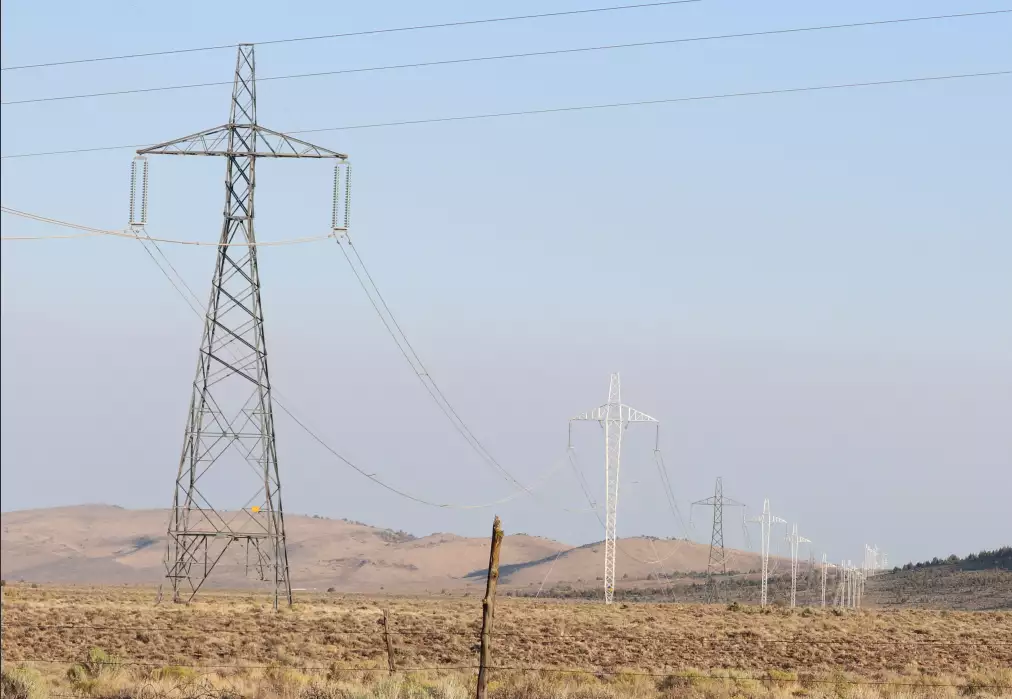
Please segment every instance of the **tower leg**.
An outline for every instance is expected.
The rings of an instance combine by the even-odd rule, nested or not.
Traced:
[[[282,599],[292,603],[272,406],[254,224],[255,154],[257,144],[254,46],[240,44],[227,134],[226,175],[224,216],[176,482],[169,525],[166,573],[172,582],[174,600],[192,599],[224,557],[233,543],[252,545],[260,578],[272,585],[275,608]],[[246,499],[221,510],[215,507],[210,500],[235,495]]]
[[[623,427],[620,383],[619,374],[613,374],[610,381],[609,394],[604,423],[605,431],[606,501],[605,526],[605,561],[604,582],[605,604],[613,603],[616,577],[617,509]]]

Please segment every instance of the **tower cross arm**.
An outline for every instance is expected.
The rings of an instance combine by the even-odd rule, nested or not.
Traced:
[[[693,502],[692,505],[709,506],[713,506],[718,505],[734,507],[746,507],[745,504],[728,497],[722,497],[718,499],[713,496]],[[747,521],[758,521],[758,518],[753,518]]]
[[[571,421],[597,421],[599,422],[604,420],[607,413],[608,405],[603,405],[580,414],[572,418]]]
[[[625,420],[628,422],[659,422],[659,421],[643,412],[624,404],[621,405],[622,410],[625,414]]]
[[[659,421],[643,412],[624,404],[618,406],[620,412],[614,412],[614,407],[606,404],[580,414],[572,418],[571,421],[596,421],[600,422],[610,418],[612,420],[619,419],[623,422],[643,422],[658,423]],[[610,407],[613,412],[608,412]]]
[[[167,155],[229,156],[236,157],[302,158],[324,158],[346,160],[348,156],[255,124],[226,124],[137,150],[138,155],[162,154]]]

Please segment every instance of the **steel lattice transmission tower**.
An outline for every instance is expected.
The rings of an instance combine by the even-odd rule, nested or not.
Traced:
[[[805,543],[811,543],[811,540],[799,535],[797,523],[794,523],[791,533],[786,536],[791,548],[791,581],[790,608],[796,607],[797,589],[797,582],[799,563],[798,557],[800,544]]]
[[[701,506],[708,506],[713,508],[713,518],[711,538],[707,568],[707,600],[716,595],[715,583],[712,578],[713,574],[727,575],[727,562],[728,558],[724,544],[723,513],[724,507],[739,507],[746,508],[744,504],[723,495],[722,477],[717,476],[715,484],[714,495],[709,498],[693,502],[690,507]]]
[[[763,510],[759,516],[749,519],[750,522],[761,525],[761,607],[766,607],[768,599],[769,558],[772,536],[772,529],[775,524],[786,524],[786,520],[772,514],[768,498],[764,499]]]
[[[174,601],[191,600],[232,545],[245,546],[246,567],[273,586],[275,609],[281,597],[292,603],[264,324],[254,224],[255,165],[258,158],[333,158],[345,162],[346,156],[265,128],[257,124],[254,45],[240,44],[238,50],[228,124],[136,151],[142,157],[150,154],[216,156],[226,159],[224,216],[177,475],[168,530],[166,577],[171,581]],[[223,508],[211,504],[212,497],[234,500]]]
[[[821,606],[826,608],[827,590],[827,586],[828,568],[832,567],[835,568],[836,566],[828,562],[828,558],[826,553],[823,553],[822,557],[821,574]]]
[[[656,419],[621,402],[620,374],[615,373],[610,376],[609,398],[606,404],[571,419],[571,421],[595,421],[600,423],[604,430],[605,440],[605,479],[606,491],[605,536],[605,568],[604,581],[605,603],[610,605],[613,601],[616,576],[616,533],[619,480],[623,432],[630,423],[645,422],[660,424]]]

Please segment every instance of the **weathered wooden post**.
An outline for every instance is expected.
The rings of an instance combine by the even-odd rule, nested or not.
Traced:
[[[499,570],[500,549],[504,534],[501,525],[500,517],[496,516],[494,521],[488,570],[486,592],[482,605],[483,611],[480,650],[479,670],[476,695],[477,699],[487,699],[488,668],[491,664],[491,638],[494,616],[494,609]]]
[[[383,633],[387,651],[389,672],[393,674],[396,672],[393,641],[390,626],[390,618],[388,609],[384,607],[382,623],[384,628]]]
[[[4,628],[3,621],[4,593],[6,584],[4,580],[0,580],[0,675],[2,675],[4,667],[3,646]]]

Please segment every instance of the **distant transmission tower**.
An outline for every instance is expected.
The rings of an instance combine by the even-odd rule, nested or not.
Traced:
[[[854,607],[854,567],[850,563],[849,557],[844,563],[843,572],[843,607]]]
[[[191,600],[233,544],[245,547],[246,564],[273,586],[275,609],[281,597],[292,603],[265,336],[254,222],[255,163],[258,158],[333,158],[344,162],[346,156],[259,126],[256,117],[254,45],[239,44],[228,124],[136,151],[141,159],[134,164],[131,204],[131,227],[143,226],[147,216],[146,196],[139,208],[136,204],[138,168],[142,174],[146,191],[147,164],[143,157],[149,154],[219,156],[226,159],[224,216],[183,443],[168,530],[166,577],[171,581],[174,601]],[[236,504],[223,509],[211,505],[211,497],[228,495]]]
[[[792,531],[787,537],[789,543],[791,548],[791,582],[790,607],[796,607],[797,587],[797,582],[799,562],[798,557],[800,544],[805,543],[811,543],[811,540],[799,535],[796,522],[793,526]]]
[[[827,553],[823,553],[822,559],[821,576],[821,606],[826,608],[827,590],[827,582],[828,568],[836,565],[828,563]]]
[[[863,584],[863,575],[861,569],[853,565],[852,560],[846,560],[843,564],[843,606],[850,608],[859,608],[861,605],[861,600]]]
[[[850,568],[849,563],[846,559],[841,562],[840,573],[840,606],[846,608],[850,608],[850,601],[849,597],[850,587]]]
[[[745,507],[744,504],[723,495],[722,477],[717,476],[715,484],[714,496],[694,502],[690,507],[701,506],[713,507],[713,520],[706,581],[707,593],[707,601],[715,601],[719,595],[713,575],[727,575],[727,556],[724,543],[723,520],[723,507]]]
[[[772,529],[775,524],[786,524],[786,520],[773,515],[770,510],[769,499],[764,499],[762,514],[749,520],[749,521],[760,525],[761,531],[761,607],[767,606],[768,596],[769,560]]]
[[[847,607],[846,590],[847,566],[845,560],[842,560],[837,572],[837,589],[834,598],[834,606],[839,607]]]
[[[869,577],[873,575],[884,567],[883,563],[884,555],[880,551],[877,545],[871,546],[865,544],[864,571],[865,576]]]
[[[630,423],[645,422],[659,424],[656,419],[621,402],[620,378],[618,373],[611,374],[608,400],[606,404],[571,419],[571,421],[595,421],[600,423],[604,429],[605,443],[605,477],[606,493],[605,536],[605,567],[604,580],[605,604],[613,603],[616,575],[616,533],[619,480],[621,460],[622,434]]]
[[[855,567],[854,573],[855,579],[855,601],[854,605],[856,609],[861,607],[864,589],[864,585],[865,577],[863,571]]]

